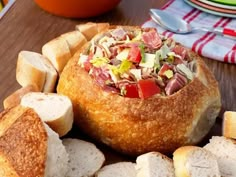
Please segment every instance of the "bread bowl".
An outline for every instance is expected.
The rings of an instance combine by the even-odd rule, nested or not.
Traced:
[[[110,146],[117,151],[131,155],[136,155],[151,151],[156,151],[167,154],[172,152],[180,146],[199,143],[208,132],[214,123],[217,116],[220,110],[221,104],[220,95],[217,82],[212,73],[198,55],[176,43],[171,39],[167,39],[157,33],[155,29],[150,28],[144,29],[132,26],[111,26],[108,30],[96,35],[93,39],[82,47],[67,64],[60,76],[57,88],[58,93],[66,95],[72,100],[73,108],[75,115],[75,122],[79,128],[91,137]],[[157,67],[159,71],[155,70],[157,75],[159,75],[164,83],[159,83],[158,78],[153,78],[155,82],[147,83],[152,89],[148,89],[140,83],[145,83],[145,77],[142,70],[141,78],[139,72],[134,72],[131,78],[130,69],[139,69],[141,62],[144,69],[151,62],[142,61],[142,55],[150,61],[154,53],[157,54],[162,60]],[[109,80],[105,82],[102,76],[105,75],[94,74],[94,69],[99,68],[99,64],[106,66],[111,63],[109,56],[114,56],[112,68],[119,67],[118,73],[118,77],[114,77],[114,73],[109,72]],[[116,87],[117,83],[125,77],[128,71],[128,79],[133,78],[131,83],[135,84],[133,91],[127,90],[129,86],[123,84],[121,89]],[[185,77],[185,79],[182,78],[179,84],[182,88],[174,89],[167,87],[167,83],[171,80],[180,80],[173,76],[177,73]],[[128,56],[134,43],[138,43],[134,48],[139,50],[136,58]],[[172,66],[171,63],[175,63],[184,64],[177,68],[185,67],[189,68],[181,73],[175,71],[178,66]],[[111,54],[110,46],[123,45],[115,55]],[[167,60],[170,60],[166,72],[159,72]],[[108,43],[108,51],[106,46],[98,49],[104,41]],[[123,61],[127,62],[122,67],[128,69],[123,72],[120,66]],[[99,56],[88,60],[89,52],[92,51],[92,56]],[[95,60],[105,54],[105,60]],[[120,52],[129,47],[129,52]],[[115,36],[120,34],[124,35],[119,39]],[[117,60],[122,60],[116,65]],[[157,63],[156,56],[154,62]],[[138,57],[139,61],[135,61]],[[124,75],[120,75],[121,71]]]

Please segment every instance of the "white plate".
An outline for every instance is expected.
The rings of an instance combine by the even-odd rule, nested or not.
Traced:
[[[214,2],[207,0],[198,0],[206,4],[211,5],[217,7],[223,8],[227,9],[236,10],[236,6],[232,6],[224,4],[219,4],[221,3]]]
[[[227,17],[236,18],[236,15],[234,14],[225,13],[217,12],[212,10],[206,9],[208,8],[204,8],[200,6],[198,6],[198,5],[191,2],[187,0],[183,0],[191,6],[205,12],[215,15]]]

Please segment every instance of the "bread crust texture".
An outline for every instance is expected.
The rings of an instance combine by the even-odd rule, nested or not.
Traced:
[[[0,114],[0,125],[2,130],[4,129],[4,133],[3,131],[0,132],[0,161],[4,161],[4,163],[1,163],[0,171],[1,177],[43,177],[45,170],[45,163],[47,156],[47,139],[48,137],[45,129],[43,123],[38,116],[33,110],[29,108],[25,108],[21,106],[17,106],[6,110]]]
[[[169,96],[163,96],[159,94],[153,96],[145,99],[123,97],[115,93],[105,91],[95,83],[93,79],[84,68],[78,65],[79,55],[87,49],[90,43],[87,43],[67,64],[60,77],[57,89],[58,93],[66,95],[72,100],[75,117],[75,122],[79,127],[83,131],[92,137],[110,146],[116,150],[129,155],[137,155],[152,151],[156,151],[167,154],[172,152],[179,147],[185,145],[198,143],[208,132],[214,123],[220,109],[221,104],[218,84],[213,75],[204,62],[199,56],[189,50],[188,51],[190,57],[196,59],[196,75],[193,80],[180,90]],[[125,27],[134,30],[140,27]],[[113,25],[111,28],[115,28]]]

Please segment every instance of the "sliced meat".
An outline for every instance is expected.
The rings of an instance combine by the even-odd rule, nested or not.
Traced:
[[[144,32],[142,36],[142,39],[145,45],[151,49],[159,49],[161,47],[162,43],[161,37],[158,34],[155,29],[153,29],[147,32]]]
[[[186,78],[182,75],[178,73],[176,73],[172,79],[168,82],[166,87],[165,90],[165,91],[167,95],[170,95],[184,87],[187,83],[187,78]]]
[[[176,54],[178,55],[183,59],[187,58],[186,57],[187,51],[183,46],[177,45],[173,48],[173,50],[172,51]]]
[[[124,29],[120,28],[116,29],[111,32],[112,37],[113,37],[118,40],[125,40],[126,38],[127,33],[126,32]]]

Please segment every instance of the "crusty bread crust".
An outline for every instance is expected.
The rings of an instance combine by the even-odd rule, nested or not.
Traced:
[[[47,134],[45,129],[43,123],[38,116],[32,109],[19,106],[6,110],[0,114],[0,126],[1,130],[5,130],[0,132],[0,162],[4,160],[4,163],[1,163],[0,170],[1,177],[43,177],[45,169],[45,163],[47,155]]]
[[[87,43],[69,62],[66,66],[60,78],[57,89],[58,93],[66,95],[71,99],[74,107],[75,121],[80,128],[92,137],[106,144],[119,151],[132,155],[137,155],[152,151],[158,151],[164,153],[170,153],[179,147],[188,144],[196,144],[204,137],[213,125],[221,107],[220,95],[217,82],[211,72],[200,57],[189,50],[190,57],[196,59],[196,77],[186,86],[171,96],[164,96],[158,95],[145,99],[131,98],[123,97],[113,93],[104,91],[101,87],[99,87],[85,70],[78,65],[79,54],[86,50],[90,43]],[[127,27],[122,27],[135,30],[140,27]],[[116,28],[115,25],[110,28]],[[96,37],[99,37],[99,33]]]

